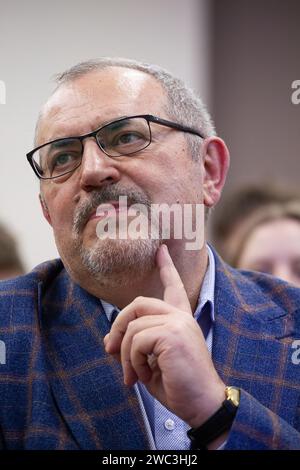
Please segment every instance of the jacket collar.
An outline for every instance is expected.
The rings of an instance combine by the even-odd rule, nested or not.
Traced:
[[[215,305],[215,323],[214,327],[212,356],[217,370],[225,383],[232,385],[241,383],[241,378],[250,386],[255,376],[258,381],[264,362],[266,368],[271,354],[281,348],[284,355],[288,354],[286,344],[291,344],[293,340],[294,328],[293,314],[298,308],[295,299],[299,298],[299,290],[295,296],[295,289],[284,282],[267,275],[258,273],[242,272],[234,269],[227,265],[214,251],[216,266]]]

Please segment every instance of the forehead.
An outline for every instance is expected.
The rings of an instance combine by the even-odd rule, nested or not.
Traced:
[[[270,220],[265,222],[253,229],[253,230],[249,237],[248,244],[250,248],[258,254],[264,254],[268,252],[274,252],[278,258],[285,253],[292,252],[295,250],[300,253],[299,236],[300,238],[300,221],[290,218],[279,218],[281,219]]]
[[[120,117],[138,114],[157,114],[161,116],[166,115],[167,100],[165,92],[159,82],[153,77],[143,72],[119,67],[111,67],[100,71],[91,72],[60,86],[47,102],[42,111],[37,133],[37,145],[60,137],[84,134],[112,120]]]

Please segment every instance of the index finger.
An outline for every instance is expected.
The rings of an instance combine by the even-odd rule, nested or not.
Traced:
[[[177,308],[191,313],[191,308],[190,304],[185,288],[178,272],[169,253],[167,246],[163,244],[159,248],[156,259],[157,265],[159,269],[160,277],[162,284],[164,288],[164,301]]]

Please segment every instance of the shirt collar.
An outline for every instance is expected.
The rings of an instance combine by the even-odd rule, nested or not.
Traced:
[[[213,253],[209,245],[205,245],[207,246],[208,260],[208,265],[203,281],[200,292],[196,309],[194,313],[195,320],[198,320],[206,304],[209,306],[209,311],[211,323],[215,321],[214,304],[215,277],[215,261]],[[100,299],[102,306],[107,317],[110,323],[114,318],[114,317],[119,310],[116,306],[105,301]]]
[[[194,317],[198,320],[206,304],[208,304],[209,308],[210,318],[213,323],[215,320],[214,300],[215,282],[215,261],[213,253],[211,249],[208,244],[206,244],[208,256],[208,264],[206,272],[203,280],[200,292],[196,309],[194,313]]]
[[[117,311],[118,313],[119,311],[119,309],[115,306],[101,299],[100,300],[102,306],[109,322],[111,323]]]

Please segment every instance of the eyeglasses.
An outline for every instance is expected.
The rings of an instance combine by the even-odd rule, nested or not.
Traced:
[[[57,139],[39,146],[26,154],[28,160],[35,174],[41,179],[52,179],[57,178],[72,172],[79,167],[82,161],[83,151],[83,140],[89,137],[94,137],[98,145],[103,152],[110,157],[117,157],[133,155],[149,146],[152,140],[152,136],[150,122],[199,136],[199,137],[204,138],[202,134],[193,129],[152,115],[147,114],[145,115],[138,115],[117,119],[105,125],[90,133],[77,137],[69,137]]]

